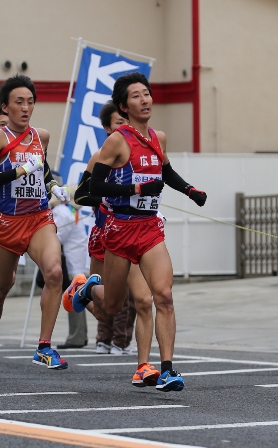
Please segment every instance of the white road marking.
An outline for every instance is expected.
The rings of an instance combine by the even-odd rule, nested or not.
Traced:
[[[75,394],[79,394],[76,392],[36,392],[34,393],[12,393],[0,394],[0,397],[15,396],[22,396],[39,395],[64,395]]]
[[[115,363],[117,362],[105,363],[98,363],[82,364],[78,364],[76,365],[85,366],[110,366],[115,365],[119,366],[132,365],[138,365],[138,364],[137,360],[132,362],[121,362]],[[99,355],[68,355],[64,356],[68,359],[69,358],[84,358],[97,356],[99,359]],[[32,359],[33,356],[4,356],[5,359]],[[180,363],[185,364],[191,364],[206,363],[210,361],[202,361],[196,360],[186,361],[182,360],[184,361],[180,361]],[[156,364],[160,362],[154,362],[150,361],[150,363]],[[121,355],[124,356],[126,355]]]
[[[120,362],[116,363],[115,362],[111,363],[92,363],[86,364],[88,363],[75,364],[79,366],[90,367],[96,367],[101,366],[99,367],[108,366],[123,366],[134,365],[138,366],[138,364],[137,362],[119,363]],[[188,363],[187,361],[182,361],[183,364]],[[152,364],[156,364],[158,363],[149,362]],[[194,364],[199,362],[197,362],[193,361]]]
[[[258,372],[271,371],[277,371],[278,369],[278,368],[262,368],[260,369],[241,369],[233,370],[213,371],[196,372],[190,373],[181,373],[181,376],[191,376],[220,375],[229,374],[248,373]]]
[[[239,364],[256,365],[267,365],[278,366],[278,362],[259,361],[241,360],[240,360],[225,358],[204,357],[196,356],[173,355],[173,360],[177,358],[177,362],[181,363],[183,362],[179,359],[183,359],[202,360],[208,362],[213,362],[234,363]]]
[[[35,409],[29,410],[10,410],[0,411],[0,415],[5,414],[17,414],[40,413],[44,413],[73,412],[77,412],[100,411],[113,411],[134,410],[145,409],[143,410],[152,409],[159,409],[182,408],[188,408],[191,406],[177,405],[170,405],[166,405],[150,406],[141,406],[119,407],[97,408],[85,408],[71,409],[73,408],[67,409],[45,409],[33,410]]]
[[[209,363],[209,362],[214,363],[230,363],[252,365],[261,365],[278,366],[278,362],[240,360],[224,358],[204,357],[196,356],[174,355],[173,360],[180,364],[194,363],[198,362],[200,363],[204,362]],[[78,354],[68,354],[68,350],[65,357],[70,358],[74,358],[91,357],[101,359],[108,357],[113,359],[115,356],[110,354],[102,355],[91,353],[83,353],[83,347],[82,349],[68,349],[72,351],[76,350],[80,351]],[[5,358],[12,359],[30,359],[31,355],[29,356],[4,356]],[[14,351],[18,352],[18,349],[6,350],[5,348],[4,350],[0,349],[0,352],[8,351],[9,352]],[[130,356],[138,355],[136,354],[132,355],[122,355],[120,359],[126,359]],[[159,353],[152,353],[152,351],[149,356],[160,357]],[[137,363],[127,363],[123,362],[115,365],[124,365],[128,364],[133,365]],[[97,365],[111,365],[109,364],[93,364],[94,366]],[[20,349],[20,351],[30,351],[27,349]],[[87,352],[90,350],[86,349]],[[80,350],[82,350],[81,354]]]
[[[205,425],[188,426],[166,427],[158,427],[130,428],[114,429],[110,429],[96,430],[99,432],[105,434],[113,433],[117,434],[124,433],[149,432],[153,432],[154,431],[158,432],[169,431],[189,431],[194,430],[213,429],[217,429],[240,428],[260,427],[269,426],[278,426],[278,421],[267,421],[265,422],[255,422],[237,423],[227,424]],[[89,434],[94,434],[94,431],[90,431]]]
[[[253,385],[256,387],[272,388],[278,387],[278,384],[267,384],[263,385]]]

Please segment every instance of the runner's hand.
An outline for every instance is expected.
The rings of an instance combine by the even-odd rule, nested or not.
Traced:
[[[198,190],[197,190],[193,187],[191,187],[188,192],[188,197],[194,201],[197,205],[201,207],[205,204],[207,197],[206,193],[204,191]]]
[[[152,180],[142,183],[139,184],[139,192],[140,196],[158,196],[161,192],[164,186],[164,181],[160,180]]]
[[[43,166],[41,156],[35,155],[31,155],[26,164],[25,163],[22,167],[27,175],[31,174],[32,173]]]
[[[70,193],[68,188],[66,187],[60,187],[57,185],[56,185],[51,188],[51,193],[52,193],[59,199],[63,202],[67,203],[70,202]]]

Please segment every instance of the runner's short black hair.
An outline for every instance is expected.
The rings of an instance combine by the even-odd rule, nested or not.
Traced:
[[[114,104],[112,100],[110,100],[105,104],[104,104],[100,111],[100,117],[101,123],[103,127],[110,127],[111,123],[111,117],[114,112],[117,112],[117,108],[115,104]]]
[[[20,87],[24,87],[28,88],[31,92],[33,96],[34,100],[34,104],[36,101],[36,90],[34,84],[29,77],[28,77],[24,75],[18,75],[18,74],[14,76],[7,79],[2,85],[0,91],[0,105],[4,104],[8,106],[10,92],[16,88]]]
[[[127,103],[128,93],[127,89],[129,85],[134,84],[139,82],[146,86],[149,92],[152,97],[152,93],[150,85],[146,77],[141,73],[137,72],[133,72],[122,76],[117,79],[114,85],[112,96],[113,102],[116,106],[118,112],[123,118],[128,119],[128,115],[119,108],[121,103],[123,107],[127,107]]]

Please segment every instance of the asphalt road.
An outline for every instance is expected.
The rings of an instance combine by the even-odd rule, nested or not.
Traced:
[[[31,363],[39,325],[39,302],[34,302],[24,348],[19,348],[27,305],[26,299],[11,298],[5,305],[3,319],[0,324],[0,445],[6,448],[24,447],[39,448],[84,447],[143,447],[188,446],[212,448],[278,448],[277,395],[278,391],[277,308],[278,277],[265,279],[240,280],[182,285],[174,285],[174,293],[177,316],[177,336],[174,360],[174,368],[181,372],[186,384],[184,391],[163,393],[152,387],[140,389],[133,387],[130,380],[137,366],[136,355],[113,356],[96,354],[94,341],[95,323],[89,320],[90,338],[88,347],[77,350],[64,350],[59,353],[69,362],[68,370],[54,371]],[[64,340],[67,330],[67,317],[61,311],[56,325],[53,342],[58,343]],[[160,368],[158,349],[154,339],[150,360],[155,367]]]
[[[35,447],[70,446],[54,436],[50,442],[30,438],[35,425],[43,425],[50,433],[57,428],[63,429],[68,435],[68,429],[77,430],[71,434],[73,442],[72,446],[99,446],[97,445],[84,445],[78,438],[79,434],[98,436],[103,434],[112,436],[116,435],[136,441],[148,441],[187,446],[196,446],[213,448],[232,447],[256,448],[269,447],[278,448],[277,394],[278,390],[278,354],[192,350],[177,349],[174,360],[175,366],[181,373],[186,383],[185,389],[180,392],[161,393],[152,387],[138,389],[131,385],[131,379],[136,366],[136,355],[117,357],[110,355],[96,355],[93,349],[68,350],[65,357],[71,365],[67,370],[55,371],[32,364],[32,350],[2,347],[0,351],[1,375],[0,416],[0,447]],[[23,422],[31,425],[24,438],[5,435],[7,427],[3,424],[7,422]],[[159,368],[159,358],[157,350],[153,350],[151,356],[152,363]],[[107,446],[115,446],[112,441]]]

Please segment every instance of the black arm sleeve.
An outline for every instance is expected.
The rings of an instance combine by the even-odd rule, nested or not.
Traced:
[[[179,174],[174,171],[170,163],[167,164],[162,166],[162,178],[168,186],[184,194],[188,195],[189,189],[193,187],[189,184],[182,179],[179,175]]]
[[[15,180],[16,180],[16,168],[13,169],[6,172],[0,172],[0,185],[4,185]]]
[[[113,197],[124,196],[130,196],[135,195],[135,185],[133,184],[126,185],[114,184],[105,182],[105,180],[109,174],[111,167],[105,164],[100,163],[96,162],[94,166],[93,172],[91,177],[90,186],[90,191],[91,195],[96,196],[109,196]]]
[[[52,181],[53,180],[54,180],[49,166],[47,161],[45,157],[44,166],[44,180],[45,184],[46,184]]]
[[[89,206],[93,207],[98,206],[102,202],[102,198],[97,196],[91,196],[89,192],[91,173],[87,171],[84,171],[83,175],[77,188],[74,195],[74,200],[76,204],[85,206]]]

